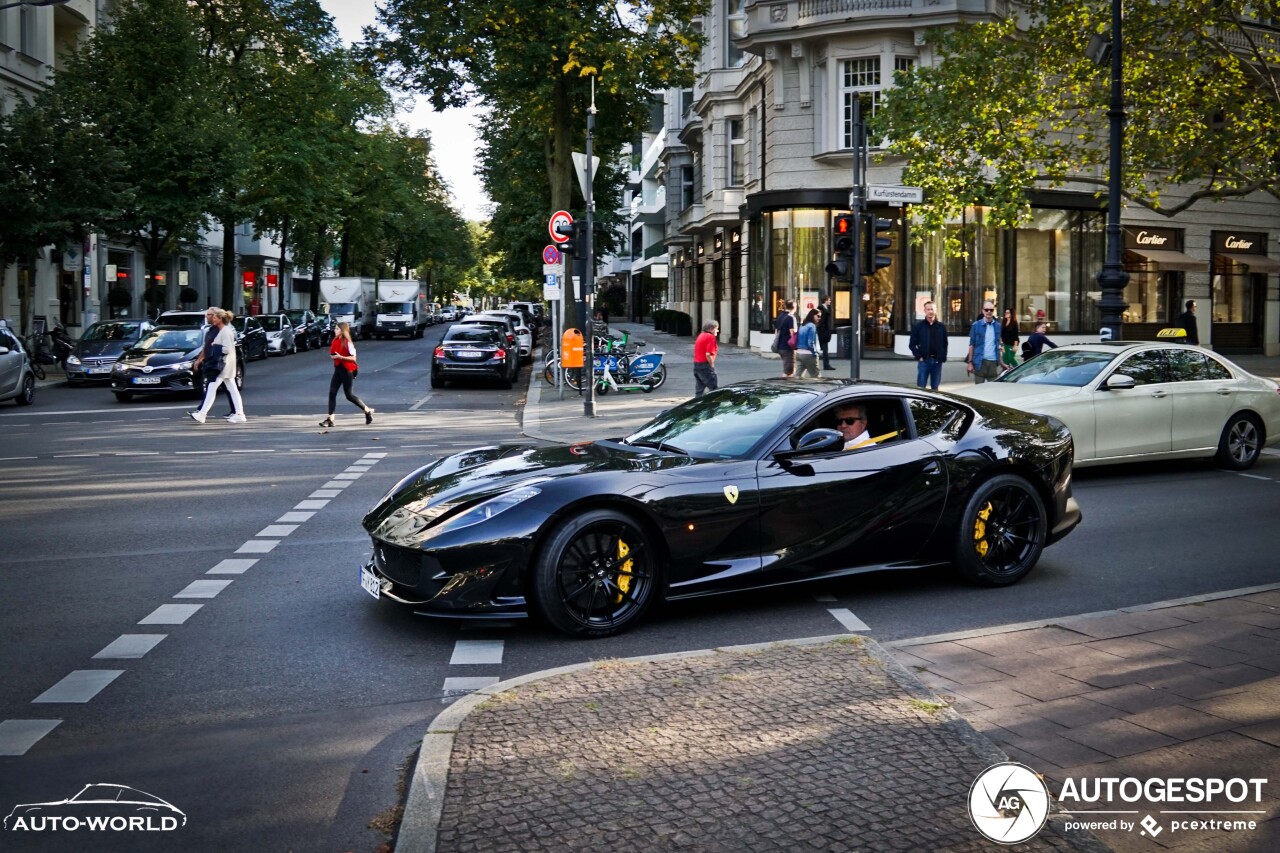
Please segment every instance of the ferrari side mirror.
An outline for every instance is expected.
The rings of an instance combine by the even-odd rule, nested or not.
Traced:
[[[794,449],[787,449],[776,451],[773,455],[775,460],[780,462],[806,456],[811,456],[838,451],[843,449],[845,438],[839,431],[832,429],[815,429],[802,436]]]

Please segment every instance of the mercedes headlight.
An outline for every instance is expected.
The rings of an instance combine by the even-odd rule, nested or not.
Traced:
[[[453,531],[489,520],[501,513],[539,494],[541,490],[533,487],[523,487],[496,496],[482,502],[428,529],[423,538],[428,539],[444,533]]]
[[[65,363],[71,365],[80,365],[81,361],[75,354],[67,356]]]

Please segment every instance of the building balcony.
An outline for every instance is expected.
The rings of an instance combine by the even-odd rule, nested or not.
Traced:
[[[747,35],[736,43],[749,52],[762,54],[766,45],[789,42],[838,33],[846,33],[856,30],[861,26],[882,20],[885,25],[900,28],[905,25],[918,29],[943,23],[1008,14],[1009,0],[756,0],[747,6]]]
[[[660,162],[666,143],[667,135],[665,127],[652,141],[645,150],[638,170],[641,179],[653,177]]]

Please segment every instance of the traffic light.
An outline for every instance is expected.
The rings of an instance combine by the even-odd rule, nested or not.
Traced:
[[[893,241],[887,236],[878,236],[882,232],[888,231],[894,227],[894,221],[880,218],[869,214],[866,218],[866,250],[863,256],[863,275],[868,276],[875,275],[878,271],[891,265],[892,261],[890,257],[878,253],[891,247]]]
[[[555,227],[555,231],[557,235],[569,237],[567,241],[560,242],[556,245],[563,254],[571,255],[575,254],[575,246],[578,235],[578,224],[574,223],[558,222]]]
[[[855,246],[854,241],[857,231],[856,216],[852,214],[843,214],[836,217],[833,226],[833,241],[835,252],[835,258],[826,266],[826,273],[838,279],[847,279],[851,277],[851,269],[854,250]]]

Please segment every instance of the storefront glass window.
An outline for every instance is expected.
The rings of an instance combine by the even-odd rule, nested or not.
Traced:
[[[1253,302],[1254,290],[1253,276],[1249,274],[1248,268],[1222,256],[1215,257],[1212,305],[1214,323],[1252,323],[1255,319]]]
[[[977,317],[984,299],[998,299],[1004,266],[1000,249],[1000,232],[985,226],[983,209],[967,209],[962,219],[948,224],[943,232],[926,235],[919,244],[912,246],[912,281],[907,287],[911,300],[911,320],[924,318],[923,305],[925,301],[934,301],[939,318],[952,334],[964,334]],[[961,246],[960,254],[947,252],[948,240]]]

